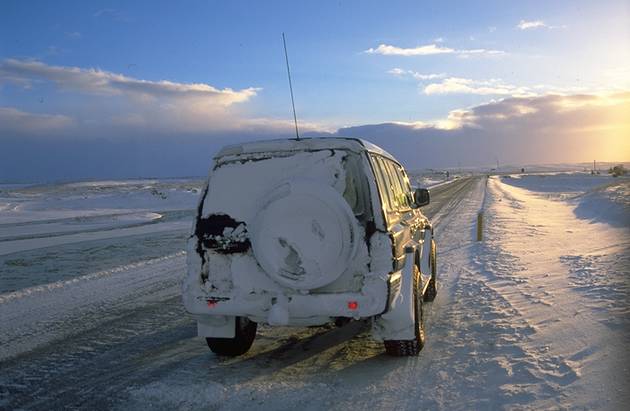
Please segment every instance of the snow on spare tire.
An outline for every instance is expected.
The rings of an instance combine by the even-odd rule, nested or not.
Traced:
[[[319,288],[335,281],[350,265],[357,253],[357,237],[359,230],[355,217],[351,209],[340,193],[330,186],[312,180],[296,179],[284,183],[275,188],[262,202],[258,213],[249,228],[253,252],[259,264],[272,279],[285,286],[303,290]]]

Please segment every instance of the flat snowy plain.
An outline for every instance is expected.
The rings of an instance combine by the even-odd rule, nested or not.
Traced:
[[[0,188],[0,409],[444,409],[625,409],[630,400],[627,384],[630,379],[630,251],[630,180],[577,173],[544,174],[461,178],[432,189],[432,203],[424,209],[437,228],[440,289],[436,301],[428,305],[427,344],[419,357],[398,359],[385,356],[381,345],[370,340],[368,323],[354,322],[343,327],[295,328],[262,327],[250,353],[234,359],[216,357],[195,334],[197,328],[181,306],[180,285],[185,269],[184,247],[201,181],[180,180],[107,182]],[[475,242],[475,223],[478,211],[485,211],[484,242]]]

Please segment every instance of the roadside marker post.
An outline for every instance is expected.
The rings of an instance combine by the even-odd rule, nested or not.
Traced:
[[[477,220],[477,241],[482,241],[483,233],[483,211],[481,211],[478,213]]]

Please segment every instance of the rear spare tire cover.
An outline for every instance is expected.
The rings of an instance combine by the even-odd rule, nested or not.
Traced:
[[[272,279],[285,286],[296,289],[312,289],[321,287],[335,281],[349,266],[357,253],[359,227],[351,209],[340,193],[328,185],[308,180],[292,180],[277,187],[262,201],[257,214],[249,228],[253,252],[259,264]]]

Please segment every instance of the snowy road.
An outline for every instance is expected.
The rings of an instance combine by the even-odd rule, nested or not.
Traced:
[[[558,256],[546,254],[537,260],[534,250],[544,240],[561,241],[555,230],[565,229],[543,224],[528,232],[530,213],[548,212],[548,200],[527,197],[527,191],[489,179],[487,194],[485,177],[463,179],[432,189],[432,204],[425,209],[437,228],[441,287],[436,301],[429,305],[427,323],[428,343],[418,358],[386,358],[381,345],[371,341],[367,324],[356,322],[343,327],[297,329],[260,327],[253,349],[243,357],[232,359],[217,358],[196,335],[196,327],[181,307],[179,285],[184,268],[184,255],[175,254],[49,286],[34,287],[27,292],[0,295],[0,409],[56,409],[60,408],[119,409],[410,409],[598,408],[614,409],[630,399],[622,388],[629,375],[623,345],[628,343],[628,283],[598,284],[598,299],[576,288],[576,282],[592,280],[579,272],[586,244],[575,244]],[[589,257],[593,270],[606,263],[608,272],[627,271],[627,240],[618,242],[628,232],[612,230],[607,242],[617,241],[617,248],[604,255],[618,258]],[[473,242],[475,217],[486,197],[488,242]],[[575,218],[558,204],[554,212],[566,219]],[[589,235],[593,227],[582,227],[576,236]],[[546,279],[544,284],[534,280],[532,274]],[[621,367],[613,368],[615,358]],[[514,244],[526,244],[521,250]]]

